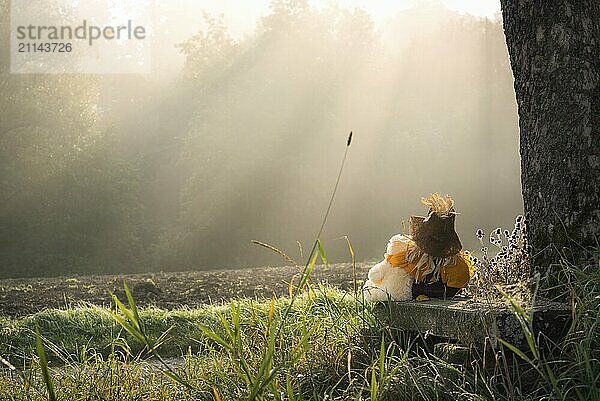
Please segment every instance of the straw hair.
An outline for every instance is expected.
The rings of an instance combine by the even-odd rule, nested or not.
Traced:
[[[422,197],[420,202],[424,205],[429,207],[430,211],[433,211],[441,217],[446,217],[453,212],[454,200],[447,194],[444,196],[442,196],[437,192],[427,197]]]

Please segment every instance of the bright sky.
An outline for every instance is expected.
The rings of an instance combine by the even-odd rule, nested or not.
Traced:
[[[382,21],[402,10],[412,7],[414,0],[337,0],[338,4],[343,8],[360,8],[364,9],[370,13],[376,21]],[[467,12],[479,16],[487,16],[492,17],[494,13],[500,11],[500,7],[499,0],[440,0],[447,8],[461,12]],[[326,6],[332,2],[329,0],[310,0],[311,4],[318,7]],[[263,1],[268,5],[268,0]]]
[[[268,14],[270,0],[178,0],[176,8],[180,9],[192,8],[205,10],[214,15],[223,14],[225,22],[233,36],[238,37],[250,32],[255,28],[257,19]],[[362,8],[369,12],[377,23],[383,22],[386,18],[394,15],[400,11],[409,8],[413,5],[414,0],[333,0],[343,8]],[[499,0],[440,0],[444,5],[450,9],[479,16],[493,17],[495,13],[500,11],[500,5]],[[318,8],[325,7],[333,2],[330,0],[310,0],[310,4]],[[158,0],[165,5],[174,6],[172,0]],[[191,14],[197,17],[196,13]]]
[[[177,43],[184,41],[203,28],[202,10],[214,16],[222,14],[229,33],[233,38],[239,39],[255,30],[257,22],[260,18],[269,14],[269,8],[270,0],[156,0],[158,20],[162,49],[160,59],[169,61],[163,63],[168,69],[176,71],[183,62],[183,55],[173,46]],[[312,7],[323,8],[336,3],[342,8],[361,8],[369,12],[380,29],[388,18],[392,17],[401,11],[412,7],[416,0],[309,0]],[[439,0],[449,9],[482,17],[493,17],[495,13],[500,11],[500,0]]]

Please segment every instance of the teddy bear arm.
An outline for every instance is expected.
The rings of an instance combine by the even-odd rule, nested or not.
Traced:
[[[386,269],[390,268],[392,266],[385,260],[383,260],[371,268],[368,273],[368,279],[372,281],[374,283],[379,283],[385,278],[386,274]]]

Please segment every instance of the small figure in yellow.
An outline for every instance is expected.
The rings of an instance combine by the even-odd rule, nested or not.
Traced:
[[[413,299],[449,298],[457,294],[459,290],[466,287],[474,272],[474,265],[468,252],[462,250],[462,245],[454,228],[455,218],[454,201],[449,195],[443,196],[436,193],[420,201],[430,209],[426,217],[410,216],[410,235],[396,234],[389,240],[384,258],[381,262],[371,268],[368,274],[368,279],[363,289],[366,300],[374,302],[390,300],[401,301]]]

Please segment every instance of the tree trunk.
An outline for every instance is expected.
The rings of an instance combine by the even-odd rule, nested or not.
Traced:
[[[534,263],[540,271],[547,271],[551,263],[558,262],[557,256],[562,253],[576,261],[588,260],[600,237],[600,44],[600,1],[593,0],[501,0],[504,27],[513,73],[519,115],[522,186],[525,213],[528,224],[528,236],[533,249]]]

